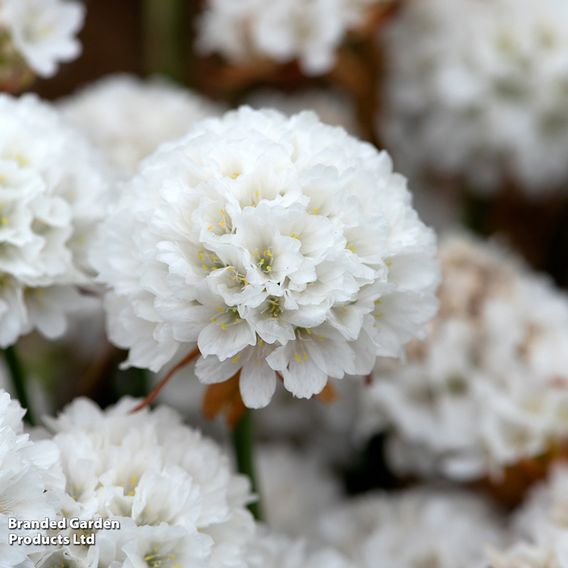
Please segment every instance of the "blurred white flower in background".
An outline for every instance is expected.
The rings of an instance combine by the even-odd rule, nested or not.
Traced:
[[[360,406],[359,397],[362,377],[353,377],[346,381],[334,382],[335,398],[332,402],[312,401],[290,397],[285,389],[278,386],[270,406],[255,412],[255,420],[258,434],[265,443],[275,439],[286,441],[330,465],[350,464],[359,441],[358,433],[353,430],[358,419]]]
[[[534,488],[522,507],[515,514],[513,523],[516,533],[523,538],[538,541],[545,539],[552,533],[557,532],[564,534],[564,538],[568,540],[568,468],[566,463],[561,462],[552,469],[547,479]]]
[[[409,174],[416,169],[459,177],[472,190],[493,191],[511,181],[531,195],[564,188],[568,180],[568,6],[563,0],[408,0],[390,27],[383,30],[386,43],[388,72],[384,82],[384,106],[378,125],[379,131],[400,167]]]
[[[493,550],[487,555],[490,561],[490,568],[563,568],[568,565],[568,541],[565,535],[554,534],[541,542],[535,543],[520,542],[505,550],[500,552]]]
[[[304,73],[308,75],[320,75],[329,71],[334,65],[337,50],[350,30],[364,24],[369,7],[380,4],[383,0],[279,0],[268,2],[261,0],[209,0],[203,13],[197,21],[197,48],[205,53],[218,53],[230,62],[250,64],[259,59],[268,59],[282,64],[297,60]]]
[[[323,123],[333,126],[341,126],[351,135],[358,136],[361,130],[357,122],[355,109],[351,100],[340,92],[336,92],[329,89],[310,89],[286,94],[277,90],[263,89],[253,91],[245,100],[246,104],[257,109],[267,108],[276,110],[290,116],[306,110],[314,111]]]
[[[50,77],[54,75],[60,62],[72,61],[81,53],[81,45],[76,36],[83,24],[85,13],[85,9],[82,3],[74,0],[0,0],[0,35],[3,31],[7,36],[3,41],[10,41],[32,70],[41,77]]]
[[[319,547],[303,540],[294,540],[285,535],[262,529],[250,548],[247,559],[249,568],[356,568],[344,555],[329,547]]]
[[[333,473],[319,457],[310,452],[297,450],[283,445],[267,444],[259,446],[257,465],[260,491],[267,523],[275,530],[291,536],[302,537],[313,536],[316,531],[316,519],[339,501],[341,490],[338,480],[334,478]]]
[[[31,95],[18,99],[0,95],[0,247],[0,345],[5,347],[14,343],[19,337],[35,328],[50,338],[62,335],[66,325],[65,314],[84,304],[77,287],[91,284],[93,274],[85,255],[93,233],[105,212],[107,182],[104,166],[79,134],[65,124],[55,111]]]
[[[372,370],[377,356],[400,356],[403,344],[419,333],[436,310],[435,290],[438,280],[434,234],[421,223],[412,207],[405,179],[394,172],[388,155],[347,135],[344,130],[322,125],[311,112],[288,118],[278,112],[258,111],[245,107],[221,118],[198,123],[185,138],[163,146],[142,164],[139,174],[123,187],[120,204],[105,222],[92,257],[102,280],[112,289],[106,299],[109,338],[129,351],[127,364],[159,370],[176,356],[181,357],[198,347],[201,356],[195,370],[202,383],[219,383],[240,373],[240,392],[247,407],[266,407],[274,393],[278,372],[286,388],[299,398],[308,398],[322,391],[330,377],[367,374]]]
[[[183,136],[198,120],[221,113],[221,109],[200,96],[163,79],[143,80],[131,75],[121,74],[106,77],[60,102],[60,107],[65,117],[83,132],[108,158],[121,177],[129,177],[134,174],[140,161],[157,149],[161,143]]]
[[[353,499],[322,517],[320,524],[320,531],[323,539],[351,559],[358,568],[394,567],[399,568],[486,568],[485,551],[489,546],[500,546],[504,540],[503,520],[483,499],[476,495],[442,486],[438,488],[425,487],[393,494],[370,494]]]
[[[120,522],[121,530],[102,530],[97,532],[96,545],[90,547],[75,545],[50,550],[42,561],[63,557],[104,566],[120,561],[120,566],[139,567],[142,558],[150,556],[156,560],[175,560],[182,565],[217,568],[244,566],[245,550],[254,534],[254,521],[245,506],[251,499],[248,480],[232,473],[228,459],[214,442],[202,437],[200,433],[183,425],[179,416],[174,411],[161,407],[152,412],[147,410],[133,414],[129,413],[137,401],[126,398],[104,412],[87,399],[75,399],[58,418],[45,420],[54,435],[52,439],[60,450],[62,467],[66,480],[66,499],[60,512],[67,517],[115,519]]]
[[[543,454],[567,439],[568,431],[568,299],[543,277],[531,273],[507,253],[490,244],[485,244],[466,237],[454,236],[441,241],[439,253],[443,276],[439,293],[440,307],[438,316],[433,320],[426,341],[408,344],[406,365],[379,363],[375,369],[373,386],[363,391],[363,428],[374,433],[382,426],[392,431],[390,456],[396,468],[403,473],[440,473],[458,480],[500,475],[504,467]]]
[[[8,519],[25,520],[42,520],[46,518],[55,519],[59,508],[64,482],[58,463],[59,454],[56,445],[49,441],[32,442],[28,434],[24,433],[22,419],[25,412],[5,391],[0,390],[0,567],[11,568],[26,560],[28,553],[32,552],[33,546],[9,544],[8,534],[25,536],[28,531],[9,528]]]

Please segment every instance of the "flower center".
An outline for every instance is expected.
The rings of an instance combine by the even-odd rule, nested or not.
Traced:
[[[272,296],[267,299],[267,303],[266,307],[262,313],[268,312],[272,318],[276,319],[280,317],[283,312],[281,304],[283,299],[276,297]]]
[[[133,497],[135,494],[136,487],[138,483],[139,479],[137,475],[133,474],[132,474],[129,479],[127,483],[124,484],[124,495]]]
[[[221,331],[226,331],[230,326],[237,325],[242,321],[236,306],[230,307],[220,307],[216,310],[221,314],[218,316],[214,316],[210,318],[211,323],[218,323],[219,327]]]
[[[260,270],[266,274],[270,273],[272,270],[273,256],[272,249],[270,247],[263,249],[262,254],[255,250],[255,254],[257,258],[257,263]]]
[[[175,563],[176,559],[176,555],[172,553],[164,554],[160,553],[159,549],[154,548],[150,553],[146,554],[143,558],[149,568],[181,568],[181,564]]]
[[[217,255],[205,249],[200,249],[197,254],[197,256],[203,270],[212,272],[213,271],[224,267],[224,265]]]

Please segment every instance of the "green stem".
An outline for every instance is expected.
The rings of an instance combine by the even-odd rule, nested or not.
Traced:
[[[146,397],[150,390],[150,375],[147,369],[139,368],[133,368],[134,382],[131,394],[136,397]]]
[[[237,425],[233,434],[233,443],[236,456],[238,471],[243,474],[248,476],[250,480],[253,493],[257,495],[257,501],[253,503],[249,504],[249,509],[253,515],[257,520],[263,520],[262,507],[261,508],[259,487],[255,471],[254,458],[253,425],[252,412],[247,410]]]
[[[145,68],[147,73],[164,75],[183,84],[185,75],[184,68],[184,23],[186,19],[186,0],[144,0],[143,8],[144,14]]]
[[[31,425],[35,425],[34,415],[29,402],[26,385],[26,379],[25,374],[14,346],[10,346],[3,350],[7,366],[18,398],[23,408],[27,410],[25,416],[25,420]]]

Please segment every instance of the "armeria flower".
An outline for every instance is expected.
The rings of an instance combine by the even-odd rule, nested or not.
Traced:
[[[68,518],[115,520],[120,524],[120,530],[104,529],[88,532],[96,532],[95,546],[75,545],[56,547],[37,559],[38,564],[63,558],[82,566],[106,566],[163,568],[181,566],[192,568],[236,568],[245,566],[245,552],[254,532],[254,522],[245,505],[251,500],[247,478],[232,474],[228,459],[214,442],[204,438],[196,431],[184,426],[176,413],[162,406],[153,412],[147,410],[134,414],[129,413],[136,401],[126,398],[104,412],[87,399],[77,399],[56,419],[47,419],[47,425],[54,434],[52,440],[60,450],[62,466],[66,481],[66,500],[61,509],[61,515]],[[71,527],[64,534],[71,536],[73,531]]]
[[[375,568],[379,566],[405,568],[485,568],[485,550],[490,546],[501,546],[504,539],[503,521],[491,507],[477,495],[450,489],[446,487],[430,488],[426,487],[396,494],[371,494],[354,500],[322,516],[320,528],[323,539],[348,557],[360,568]]]
[[[8,520],[41,520],[45,518],[55,519],[59,505],[63,487],[63,481],[58,465],[58,448],[50,441],[32,442],[23,431],[22,418],[25,412],[16,401],[11,400],[9,395],[0,389],[0,567],[7,568],[18,566],[28,560],[28,553],[32,552],[32,547],[24,545],[9,545],[8,534],[24,536],[26,531],[9,528]]]
[[[114,75],[103,79],[61,102],[60,107],[66,118],[85,133],[87,137],[105,153],[119,174],[124,177],[129,177],[134,174],[140,161],[151,153],[162,143],[179,137],[186,133],[196,121],[219,113],[220,109],[199,96],[163,80],[143,81],[133,76],[125,75]]]
[[[205,383],[221,382],[240,373],[240,391],[248,407],[266,406],[274,393],[278,373],[290,392],[305,399],[321,391],[330,377],[369,373],[377,356],[399,356],[403,344],[418,333],[437,308],[434,292],[437,281],[434,234],[418,220],[403,178],[393,173],[389,156],[348,136],[343,130],[322,125],[311,112],[287,118],[277,112],[255,111],[245,107],[222,118],[208,120],[196,125],[184,139],[165,146],[142,164],[139,175],[123,188],[123,199],[104,225],[93,257],[102,281],[112,288],[106,300],[110,340],[130,350],[126,364],[158,370],[176,357],[184,357],[197,346],[201,355],[196,367],[198,378]]]
[[[453,237],[445,240],[440,247],[443,281],[439,292],[440,312],[431,324],[427,339],[407,346],[407,366],[379,364],[375,370],[373,386],[364,393],[366,427],[373,432],[381,424],[392,431],[390,454],[396,468],[406,472],[441,473],[454,479],[473,479],[487,476],[498,477],[505,467],[514,465],[521,460],[537,457],[565,440],[568,432],[568,299],[545,279],[532,273],[502,250],[467,238]]]
[[[49,337],[59,336],[65,331],[65,313],[84,304],[77,288],[91,283],[92,272],[86,257],[86,250],[93,231],[105,212],[106,178],[103,173],[104,169],[80,135],[66,125],[55,112],[32,96],[17,99],[0,95],[0,261],[0,346],[11,345],[20,336],[36,328]]]
[[[378,128],[396,156],[407,163],[408,168],[460,177],[472,190],[495,191],[502,184],[513,182],[524,191],[534,194],[549,190],[563,189],[568,181],[568,166],[564,150],[568,143],[568,98],[566,91],[568,68],[564,63],[568,56],[568,6],[561,0],[493,0],[408,0],[390,29],[385,30],[388,70],[385,86],[384,108]]]
[[[311,89],[285,94],[277,90],[263,89],[253,91],[245,100],[246,104],[254,108],[268,108],[277,110],[289,116],[293,115],[305,110],[315,111],[321,121],[332,126],[341,126],[349,133],[356,136],[361,132],[358,124],[355,109],[350,99],[339,92],[335,92],[329,89]]]
[[[205,53],[218,53],[231,62],[250,63],[260,59],[269,59],[281,64],[297,60],[306,75],[322,75],[333,67],[337,50],[349,31],[364,23],[369,9],[374,5],[380,4],[382,0],[284,0],[268,3],[261,0],[242,0],[237,3],[230,0],[209,0],[203,13],[198,20],[198,48]]]
[[[304,540],[294,540],[285,535],[262,529],[249,548],[248,555],[248,568],[356,568],[346,557],[330,547],[316,547]]]
[[[4,41],[10,41],[32,70],[38,75],[45,77],[54,76],[59,62],[66,62],[76,58],[81,53],[81,46],[76,36],[83,24],[85,13],[84,7],[80,2],[72,0],[0,0],[0,35],[6,34]]]

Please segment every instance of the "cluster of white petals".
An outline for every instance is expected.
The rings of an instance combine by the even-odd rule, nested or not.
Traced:
[[[32,442],[29,437],[23,430],[22,418],[25,412],[5,391],[0,390],[0,568],[12,568],[16,566],[29,567],[28,554],[35,550],[31,546],[19,545],[10,545],[7,537],[11,534],[24,536],[25,532],[9,528],[9,519],[23,521],[56,517],[62,494],[63,480],[58,465],[58,449],[51,441],[42,441]]]
[[[262,0],[209,0],[197,24],[197,46],[204,53],[218,53],[231,62],[240,63],[251,63],[259,59],[269,59],[281,64],[297,60],[306,75],[319,75],[327,72],[333,67],[337,50],[349,31],[362,25],[370,8],[385,0],[280,0],[269,2]]]
[[[77,289],[92,282],[92,272],[86,257],[93,232],[104,215],[107,184],[104,168],[83,138],[63,122],[56,112],[30,95],[17,99],[0,94],[0,346],[11,345],[22,335],[36,328],[49,337],[60,336],[65,330],[65,313],[82,306],[84,302]]]
[[[368,495],[351,501],[324,516],[319,524],[323,539],[350,558],[358,568],[394,567],[399,568],[486,568],[485,550],[502,544],[504,537],[501,517],[478,495],[442,488],[421,488],[401,493]]]
[[[61,566],[127,568],[174,568],[178,566],[202,568],[246,568],[246,547],[255,531],[254,521],[245,506],[251,499],[248,480],[232,473],[228,459],[215,443],[202,437],[200,433],[183,425],[179,416],[165,407],[129,414],[137,401],[126,398],[104,412],[87,399],[75,399],[57,419],[46,419],[61,456],[61,464],[66,480],[66,496],[60,512],[63,517],[87,520],[101,519],[118,521],[120,528],[88,531],[96,533],[96,544],[88,546],[75,544],[53,547],[36,558],[36,566]],[[70,527],[60,534],[70,537],[78,530]]]
[[[408,0],[385,35],[389,70],[385,82],[385,107],[378,127],[393,153],[405,163],[405,172],[413,169],[460,177],[472,190],[493,191],[501,184],[512,181],[526,192],[533,194],[563,188],[568,181],[568,165],[564,150],[568,142],[568,5],[560,0]]]
[[[50,77],[55,74],[59,63],[73,60],[81,53],[81,46],[76,37],[84,22],[85,10],[81,2],[73,0],[0,0],[0,49],[7,49],[4,44],[8,42],[11,48],[16,50],[30,68],[39,76]]]
[[[197,346],[201,356],[196,365],[197,376],[204,383],[221,382],[240,373],[240,391],[248,407],[266,406],[274,393],[278,373],[287,389],[299,398],[308,398],[324,389],[328,379],[370,373],[378,356],[400,356],[404,343],[420,333],[437,308],[435,290],[438,280],[434,234],[419,221],[403,177],[394,173],[389,156],[347,135],[344,130],[321,124],[311,112],[288,117],[273,111],[257,111],[244,107],[221,118],[198,122],[185,138],[163,146],[144,162],[137,176],[124,186],[120,203],[105,222],[92,258],[102,281],[112,289],[106,299],[109,336],[114,343],[130,350],[127,364],[159,370],[174,358],[187,355]]]
[[[162,143],[179,137],[185,134],[196,121],[218,114],[220,109],[194,93],[161,79],[145,81],[130,75],[119,74],[108,76],[61,102],[61,109],[66,118],[85,133],[88,137],[107,157],[120,176],[128,177],[135,173],[140,161],[154,151]]]
[[[268,108],[277,110],[289,116],[296,114],[305,110],[315,112],[323,123],[333,126],[341,126],[350,134],[356,136],[360,133],[354,106],[348,97],[341,93],[327,89],[311,89],[285,94],[280,91],[270,89],[254,90],[245,100],[246,104],[256,109]]]
[[[546,279],[530,272],[502,249],[464,237],[453,236],[442,241],[439,252],[443,278],[439,293],[440,309],[438,316],[433,320],[426,341],[408,344],[406,365],[379,363],[375,369],[373,387],[363,391],[365,429],[374,431],[382,425],[392,430],[390,456],[396,468],[403,472],[440,473],[455,479],[468,479],[498,475],[504,467],[546,452],[557,443],[565,440],[568,432],[568,299]]]
[[[330,547],[315,547],[304,540],[294,540],[286,536],[263,529],[251,545],[248,552],[248,568],[356,568],[346,557]]]

